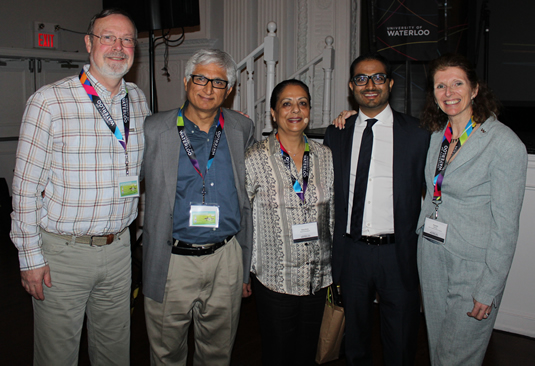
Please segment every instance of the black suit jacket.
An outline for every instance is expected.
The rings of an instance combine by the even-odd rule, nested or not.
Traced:
[[[398,112],[393,111],[393,189],[395,242],[397,255],[403,283],[407,290],[411,290],[418,285],[417,258],[417,239],[416,228],[421,206],[423,189],[425,185],[424,170],[430,135],[427,131],[420,128],[418,119]],[[347,119],[345,129],[340,130],[331,125],[327,130],[325,135],[324,144],[330,147],[332,151],[335,177],[335,226],[333,244],[332,266],[333,270],[333,279],[337,284],[340,279],[345,252],[344,247],[348,213],[348,199],[353,133],[357,114]]]

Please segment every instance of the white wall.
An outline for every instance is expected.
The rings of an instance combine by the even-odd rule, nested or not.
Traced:
[[[0,47],[33,49],[33,31],[34,21],[57,24],[64,28],[85,33],[91,17],[102,9],[102,0],[85,0],[81,1],[63,0],[46,1],[38,0],[2,0],[0,7]],[[80,40],[84,36],[66,32],[60,32],[61,42],[61,51],[86,53],[84,45]]]
[[[496,323],[495,328],[532,337],[535,337],[535,266],[533,263],[535,256],[535,155],[529,155],[526,187],[524,201],[520,221],[520,232],[515,255]]]

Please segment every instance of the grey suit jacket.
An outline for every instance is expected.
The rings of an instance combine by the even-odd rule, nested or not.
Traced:
[[[143,173],[146,191],[146,199],[143,232],[143,289],[144,295],[158,302],[163,301],[165,287],[171,254],[173,223],[173,212],[175,201],[179,156],[184,151],[177,132],[177,118],[178,108],[170,111],[158,113],[147,118],[145,122],[145,149],[143,167]],[[254,127],[251,120],[234,111],[224,109],[225,124],[224,128],[229,147],[241,214],[241,229],[236,237],[242,249],[244,270],[244,282],[248,283],[251,258],[252,236],[252,217],[250,205],[245,189],[245,165],[244,158],[245,150],[254,143]]]
[[[508,273],[511,266],[519,231],[519,219],[525,188],[527,165],[527,149],[514,132],[491,116],[473,134],[446,169],[442,187],[442,201],[438,210],[438,220],[448,224],[444,248],[462,259],[487,263],[484,273],[466,273],[467,278],[473,278],[474,282],[473,298],[484,304],[497,304],[504,289]],[[425,219],[436,210],[432,201],[434,188],[433,183],[438,156],[444,132],[443,130],[432,134],[425,170],[426,187],[426,196],[418,223],[418,231],[421,236]]]

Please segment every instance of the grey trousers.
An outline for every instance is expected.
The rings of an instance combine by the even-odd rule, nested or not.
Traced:
[[[432,243],[420,235],[418,247],[418,263],[424,310],[428,334],[430,358],[432,366],[453,366],[458,365],[469,366],[482,364],[496,319],[498,309],[493,307],[492,311],[488,318],[480,321],[466,315],[472,310],[474,305],[472,293],[484,269],[485,263],[466,260],[453,254],[440,245]],[[503,293],[496,297],[499,305]]]
[[[151,365],[186,365],[188,329],[193,320],[195,346],[194,365],[229,365],[231,354],[239,319],[243,279],[242,250],[235,238],[211,255],[195,256],[171,255],[163,304],[145,297],[145,310],[147,330],[151,349]]]
[[[118,239],[108,245],[98,247],[58,238],[42,231],[43,250],[50,267],[52,288],[44,286],[44,301],[33,299],[34,317],[34,365],[51,366],[78,365],[79,344],[85,313],[87,317],[87,323],[90,361],[92,365],[129,365],[130,314],[131,263],[130,238],[128,229]]]

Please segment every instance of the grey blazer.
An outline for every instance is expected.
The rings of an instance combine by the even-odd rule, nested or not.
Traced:
[[[473,278],[475,282],[473,297],[481,303],[498,305],[511,266],[519,231],[519,219],[525,188],[527,165],[527,153],[524,145],[513,131],[491,116],[473,134],[447,168],[442,185],[442,201],[438,210],[438,220],[448,224],[446,239],[444,245],[447,250],[459,257],[468,260],[486,263],[486,268],[483,273],[466,273],[467,278]],[[432,134],[425,171],[426,185],[426,196],[418,222],[418,232],[421,236],[425,219],[436,210],[432,200],[434,187],[433,183],[438,156],[444,132],[444,130]]]
[[[178,170],[179,154],[184,153],[177,131],[177,118],[178,108],[170,111],[158,113],[146,119],[144,128],[145,132],[145,149],[142,173],[145,183],[145,210],[143,230],[143,289],[144,295],[158,302],[163,302],[164,293],[171,254],[173,218]],[[244,283],[248,282],[251,259],[252,237],[252,217],[250,205],[245,189],[245,165],[244,158],[245,150],[254,143],[254,126],[251,120],[234,111],[224,109],[225,124],[224,128],[229,147],[241,214],[241,229],[236,237],[242,249],[244,272]]]

